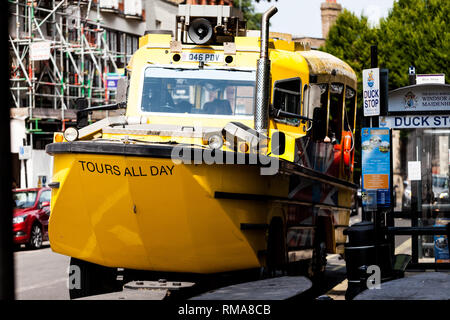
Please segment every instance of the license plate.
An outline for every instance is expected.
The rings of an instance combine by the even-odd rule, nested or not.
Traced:
[[[190,53],[184,52],[186,53],[182,53],[182,60],[185,61],[195,61],[214,62],[223,62],[224,60],[224,56],[223,54],[205,53]]]

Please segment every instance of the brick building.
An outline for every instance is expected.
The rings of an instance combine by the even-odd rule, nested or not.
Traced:
[[[327,0],[321,4],[321,10],[322,32],[322,38],[312,37],[294,37],[292,41],[298,42],[309,43],[311,48],[316,49],[323,45],[328,35],[329,30],[335,22],[338,16],[342,11],[342,6],[335,0]]]

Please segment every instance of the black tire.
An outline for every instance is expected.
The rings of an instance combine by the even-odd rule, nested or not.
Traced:
[[[289,264],[288,275],[295,276],[305,276],[309,278],[312,282],[320,284],[324,279],[327,260],[326,259],[326,247],[324,242],[320,242],[314,249],[312,258],[298,261]]]
[[[27,245],[28,248],[33,250],[38,249],[42,247],[43,239],[42,229],[40,225],[36,223],[31,227],[30,235],[30,239]]]
[[[321,284],[324,280],[327,261],[326,256],[327,258],[326,246],[325,242],[320,242],[315,248],[313,254],[311,269],[312,269],[311,280],[316,284]]]
[[[277,271],[281,271],[281,273],[285,274],[287,265],[287,258],[286,243],[284,231],[283,224],[282,220],[278,218],[274,218],[271,223],[269,227],[267,246],[266,265],[264,275],[268,277],[273,277],[277,275]]]
[[[70,299],[75,299],[89,296],[121,291],[122,289],[122,283],[117,280],[117,269],[106,267],[81,260],[72,257],[70,261],[69,284],[69,291]]]

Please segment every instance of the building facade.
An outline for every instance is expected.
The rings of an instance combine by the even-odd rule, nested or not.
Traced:
[[[10,2],[9,9],[10,17],[9,26],[10,88],[9,105],[11,112],[11,145],[14,172],[13,177],[15,185],[19,187],[31,187],[42,186],[49,182],[51,175],[51,158],[45,153],[44,146],[53,140],[53,133],[73,124],[75,119],[75,100],[80,97],[85,97],[90,105],[98,105],[115,102],[115,87],[116,81],[133,52],[138,48],[138,39],[146,30],[144,1],[138,0],[17,0]],[[103,117],[105,113],[95,113],[92,120]]]
[[[317,49],[325,44],[325,39],[327,38],[329,30],[335,23],[338,16],[342,11],[342,6],[335,0],[327,0],[321,4],[321,11],[322,33],[322,38],[310,37],[303,36],[301,37],[293,37],[293,41],[297,42],[301,42],[309,45],[313,49]]]

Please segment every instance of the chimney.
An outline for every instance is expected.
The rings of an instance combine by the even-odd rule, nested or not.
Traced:
[[[327,0],[321,4],[321,8],[322,28],[322,36],[323,38],[327,38],[329,30],[336,20],[338,15],[340,14],[342,10],[342,6],[334,0]]]

